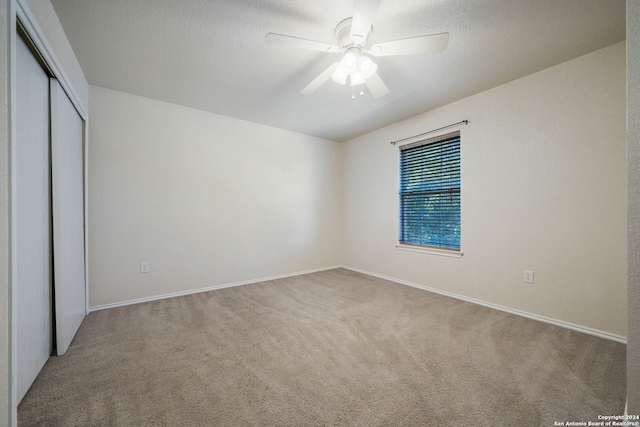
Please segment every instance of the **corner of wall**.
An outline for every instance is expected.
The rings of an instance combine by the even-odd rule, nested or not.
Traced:
[[[640,0],[627,0],[627,146],[628,182],[628,292],[627,300],[628,322],[627,372],[627,409],[629,414],[640,414]]]

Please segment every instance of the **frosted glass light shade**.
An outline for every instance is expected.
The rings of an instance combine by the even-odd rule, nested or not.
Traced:
[[[348,74],[355,72],[358,68],[358,58],[353,50],[351,50],[346,52],[339,66]]]
[[[331,76],[332,79],[337,83],[342,85],[346,84],[346,80],[348,75],[342,67],[340,64],[336,69]]]
[[[342,59],[331,76],[334,81],[342,85],[346,84],[347,78],[350,78],[350,85],[352,86],[364,84],[365,80],[373,76],[377,70],[377,66],[372,59],[367,56],[362,54],[360,50],[356,48],[350,48],[344,55]]]
[[[376,64],[368,57],[363,55],[358,58],[358,68],[360,72],[366,78],[370,78],[376,72],[377,68],[377,64]]]
[[[358,72],[351,74],[351,86],[353,86],[365,83],[365,79],[362,73]]]

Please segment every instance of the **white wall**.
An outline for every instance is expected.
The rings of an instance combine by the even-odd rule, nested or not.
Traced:
[[[11,391],[11,353],[10,330],[11,325],[10,316],[10,245],[9,198],[10,185],[9,172],[10,153],[9,98],[9,71],[10,9],[11,2],[7,0],[0,0],[0,427],[10,426],[12,410],[10,401]]]
[[[625,120],[625,46],[623,42],[346,142],[344,146],[345,183],[344,216],[344,265],[522,311],[622,336],[626,336],[626,205]],[[467,118],[471,124],[461,127],[462,185],[462,259],[401,251],[395,248],[398,237],[398,148],[390,145],[391,141],[457,122]],[[523,284],[523,269],[535,271],[535,285]]]
[[[640,0],[627,0],[627,72],[628,132],[627,138],[628,150],[628,174],[629,228],[628,232],[629,244],[628,321],[627,378],[628,414],[640,414]]]
[[[341,144],[329,141],[98,87],[90,86],[91,127],[90,174],[89,183],[90,307],[333,266],[341,262],[342,163]],[[150,274],[140,274],[140,261],[150,261]]]

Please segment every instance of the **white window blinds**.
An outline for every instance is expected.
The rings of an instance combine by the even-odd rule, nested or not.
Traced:
[[[400,243],[414,245],[460,250],[461,225],[460,218],[460,133],[453,133],[400,147]]]

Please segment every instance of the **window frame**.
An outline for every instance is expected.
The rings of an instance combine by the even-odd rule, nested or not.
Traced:
[[[455,131],[403,145],[399,147],[399,166],[398,217],[399,221],[398,228],[398,242],[395,246],[399,249],[414,252],[419,252],[452,257],[462,257],[461,208],[461,131]],[[457,222],[458,234],[457,239],[459,243],[457,247],[420,244],[407,238],[406,228],[407,216],[403,208],[405,200],[410,192],[402,187],[407,185],[408,179],[405,172],[407,166],[410,162],[403,160],[403,154],[422,147],[441,143],[443,147],[451,144],[452,137],[457,139],[457,154],[453,163],[457,163],[457,167],[444,169],[439,172],[438,177],[452,177],[457,178],[457,186],[445,186],[433,191],[430,195],[449,194],[457,194],[458,201],[457,208],[458,224]],[[420,157],[420,161],[424,161],[425,157]]]

